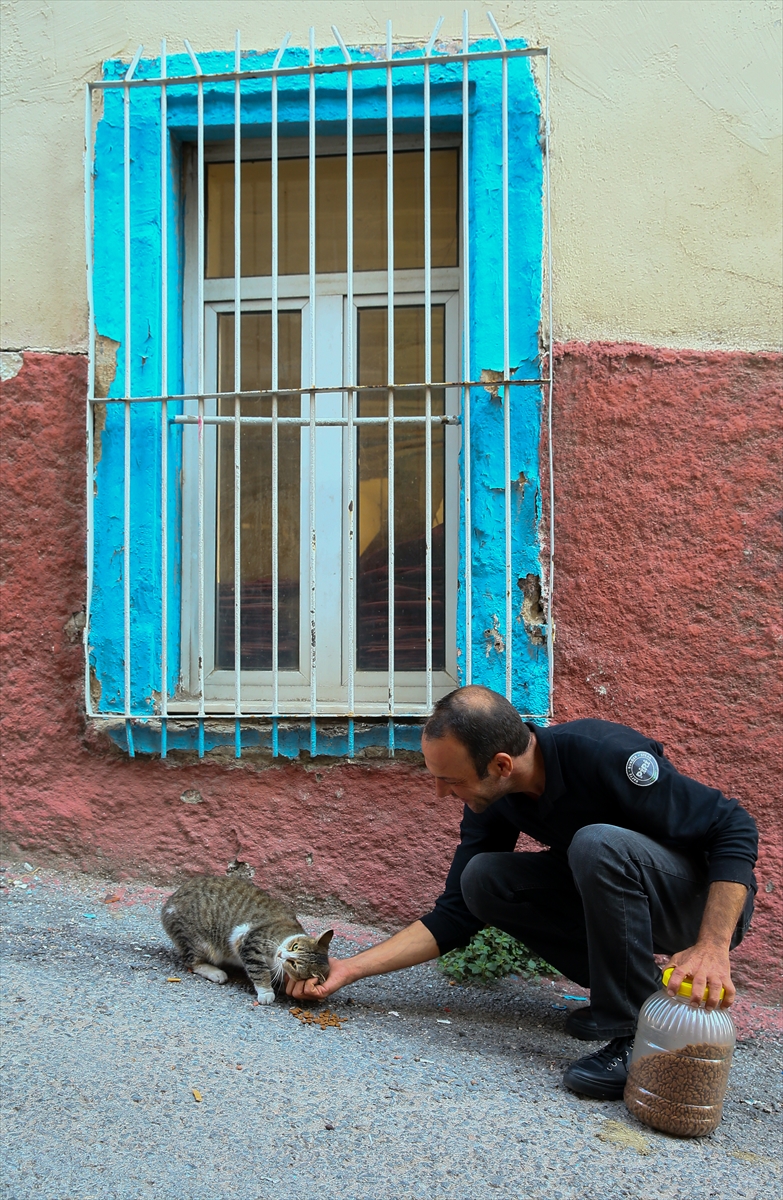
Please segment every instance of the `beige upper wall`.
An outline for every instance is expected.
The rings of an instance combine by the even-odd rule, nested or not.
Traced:
[[[293,42],[305,44],[309,25],[314,24],[319,45],[333,42],[329,25],[335,21],[349,45],[383,41],[387,17],[393,18],[396,41],[426,40],[439,15],[445,15],[442,37],[460,37],[463,8],[468,7],[474,35],[487,33],[486,10],[492,8],[505,34],[552,47],[552,209],[555,262],[555,332],[557,339],[628,340],[663,346],[772,349],[781,344],[781,10],[776,0],[575,0],[511,0],[490,5],[450,0],[288,0],[168,0],[3,0],[2,13],[2,347],[9,349],[35,348],[80,351],[87,346],[82,185],[84,82],[99,77],[102,59],[131,56],[141,41],[153,55],[165,35],[172,53],[187,36],[196,51],[232,48],[236,27],[246,48],[272,48],[290,28]]]

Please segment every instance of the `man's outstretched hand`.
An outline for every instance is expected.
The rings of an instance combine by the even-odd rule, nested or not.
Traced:
[[[330,971],[325,983],[318,983],[315,977],[302,981],[288,977],[286,981],[286,994],[295,999],[316,1000],[323,1000],[347,984],[355,979],[355,975],[348,967],[349,960],[342,960],[329,958]]]
[[[286,993],[294,999],[323,1000],[344,986],[365,977],[395,971],[430,960],[438,956],[439,950],[435,939],[422,922],[417,921],[393,936],[348,959],[329,959],[330,971],[326,981],[321,985],[313,978],[303,981],[296,981],[288,978],[286,982]]]

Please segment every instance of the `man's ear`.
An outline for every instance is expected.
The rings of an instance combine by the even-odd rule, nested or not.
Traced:
[[[510,755],[504,752],[498,752],[493,758],[488,765],[490,772],[498,778],[506,778],[513,772],[514,760]]]

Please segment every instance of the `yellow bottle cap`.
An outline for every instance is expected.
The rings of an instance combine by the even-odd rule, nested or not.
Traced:
[[[677,995],[687,997],[691,997],[692,993],[692,979],[684,979],[678,988]],[[674,967],[668,967],[663,974],[663,986],[666,987],[674,970]],[[725,989],[721,988],[719,999],[719,1004],[724,999],[725,993]],[[705,989],[704,1000],[709,996],[709,989]]]

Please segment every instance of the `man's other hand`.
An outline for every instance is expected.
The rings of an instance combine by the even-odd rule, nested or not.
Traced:
[[[674,968],[666,988],[670,995],[675,995],[684,979],[692,979],[692,1001],[694,1005],[700,1004],[708,990],[705,1004],[708,1009],[715,1009],[719,1006],[729,1008],[735,1000],[736,990],[731,978],[728,950],[721,946],[697,943],[694,946],[678,952],[671,957],[667,965]],[[719,1000],[721,989],[725,992],[723,1000]]]
[[[707,1009],[732,1006],[736,995],[736,990],[731,979],[729,959],[729,949],[732,935],[743,909],[748,890],[745,885],[729,881],[713,881],[710,886],[697,942],[691,947],[673,954],[667,965],[675,967],[667,985],[668,993],[675,995],[682,981],[687,978],[692,979],[692,1003],[699,1004],[709,988],[706,1004]],[[723,1001],[719,1000],[721,989],[725,991]]]

